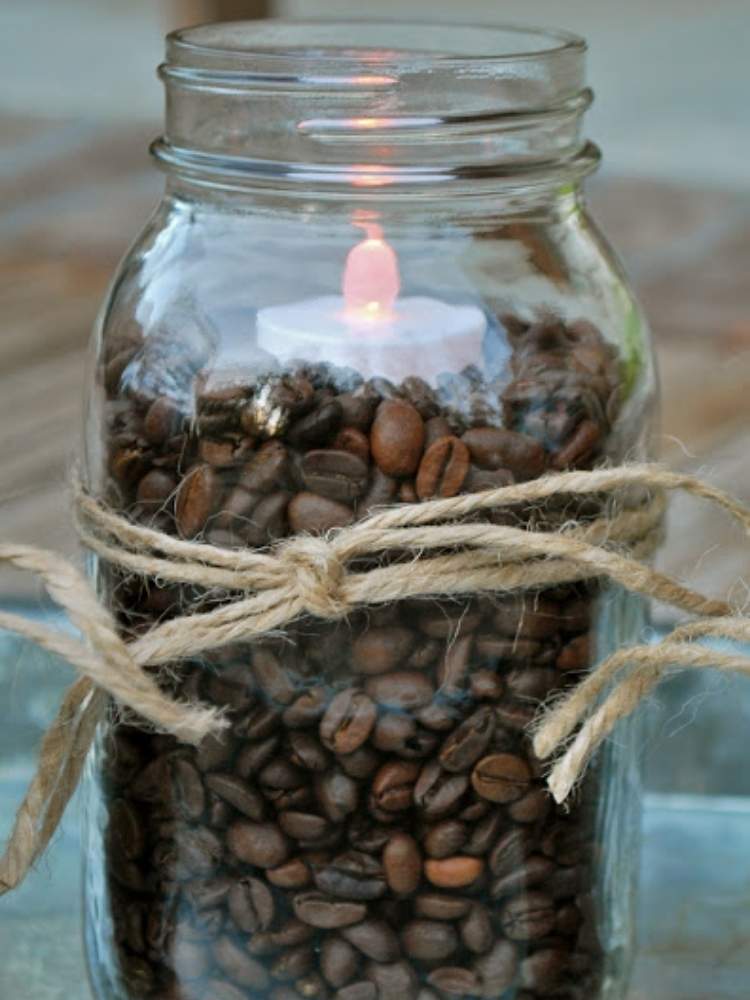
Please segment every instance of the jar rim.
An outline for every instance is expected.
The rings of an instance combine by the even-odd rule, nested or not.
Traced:
[[[206,68],[217,59],[224,61],[223,70],[230,68],[227,62],[235,62],[238,73],[246,65],[268,58],[298,70],[308,64],[318,73],[323,65],[361,67],[363,54],[377,52],[379,57],[375,66],[397,69],[425,59],[446,68],[487,66],[584,54],[589,46],[583,37],[567,30],[516,23],[484,24],[464,21],[431,23],[424,21],[396,21],[392,19],[271,19],[207,23],[175,30],[166,37],[169,62],[200,68],[206,59]],[[420,38],[420,45],[401,48],[389,41],[377,45],[377,38],[386,39],[391,32],[395,35],[407,33]],[[364,42],[336,40],[336,34],[350,31],[361,39],[364,30],[368,36]],[[426,47],[428,38],[446,47]],[[481,46],[481,51],[468,51],[470,45]],[[322,35],[317,45],[311,35]]]

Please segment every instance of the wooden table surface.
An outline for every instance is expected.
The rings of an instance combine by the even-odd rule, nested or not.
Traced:
[[[158,199],[163,179],[150,164],[146,149],[158,126],[113,130],[94,122],[0,118],[0,302],[3,327],[0,354],[0,538],[50,546],[71,554],[75,547],[66,518],[65,481],[79,436],[87,336],[115,265]],[[750,464],[747,460],[750,411],[750,197],[742,193],[674,186],[662,182],[601,176],[591,184],[591,202],[601,226],[621,252],[655,329],[663,383],[663,456],[676,467],[702,470],[715,482],[750,500]],[[694,582],[717,590],[735,580],[750,579],[750,547],[737,545],[739,534],[703,506],[679,502],[673,508],[671,535],[663,563]],[[0,573],[0,596],[37,594],[38,585],[13,573]]]

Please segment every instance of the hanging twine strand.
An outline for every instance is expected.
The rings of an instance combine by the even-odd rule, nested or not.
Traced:
[[[559,700],[544,708],[534,727],[534,750],[541,759],[557,758],[547,782],[557,802],[565,801],[595,751],[619,720],[631,712],[674,667],[707,667],[750,674],[750,657],[711,651],[694,642],[710,635],[750,642],[750,620],[735,614],[727,602],[702,596],[645,563],[659,544],[666,492],[681,490],[722,508],[750,534],[750,510],[709,483],[645,463],[593,471],[561,473],[481,493],[388,508],[325,537],[295,536],[262,551],[237,551],[181,539],[130,522],[87,493],[78,479],[74,482],[76,524],[82,543],[113,568],[160,583],[192,584],[223,601],[218,607],[196,608],[125,642],[113,617],[78,570],[56,554],[24,546],[0,545],[0,560],[37,575],[81,635],[81,639],[12,614],[0,613],[0,625],[63,657],[79,673],[42,743],[37,772],[21,805],[0,868],[0,894],[17,886],[46,848],[79,781],[83,764],[110,698],[157,728],[193,745],[228,726],[220,709],[173,699],[158,688],[153,668],[282,629],[305,614],[336,621],[356,608],[418,597],[455,597],[483,593],[508,593],[600,578],[698,617],[659,643],[618,650]],[[465,521],[480,512],[522,507],[531,528]],[[607,501],[605,515],[587,522],[565,519],[565,506],[588,496]],[[401,558],[382,559],[397,551]]]

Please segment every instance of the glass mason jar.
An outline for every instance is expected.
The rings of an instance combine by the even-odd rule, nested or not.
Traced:
[[[119,269],[96,328],[85,445],[88,486],[121,513],[166,533],[236,550],[349,525],[380,505],[419,502],[648,455],[655,377],[646,326],[614,256],[587,213],[579,184],[598,164],[598,150],[581,138],[581,121],[591,96],[584,83],[584,42],[567,34],[516,29],[268,22],[201,27],[171,35],[162,75],[167,91],[167,129],[152,151],[167,177],[165,198]],[[621,998],[631,950],[631,914],[639,816],[635,755],[621,739],[601,753],[568,807],[555,807],[525,731],[540,701],[571,684],[611,649],[635,639],[644,622],[641,603],[591,581],[514,594],[415,600],[364,607],[342,621],[300,620],[277,635],[239,642],[170,666],[162,675],[171,692],[228,708],[230,731],[195,748],[111,713],[92,754],[87,842],[87,948],[94,990],[99,1000],[295,1000]],[[99,564],[98,582],[127,634],[230,596],[130,577]],[[532,510],[488,515],[530,525]]]

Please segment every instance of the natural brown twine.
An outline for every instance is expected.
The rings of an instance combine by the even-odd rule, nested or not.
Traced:
[[[67,692],[57,718],[43,739],[37,772],[18,811],[6,852],[0,860],[0,894],[17,886],[47,846],[78,783],[84,761],[110,697],[161,730],[193,744],[228,725],[220,709],[174,700],[160,690],[152,675],[144,670],[281,629],[302,615],[338,620],[356,607],[418,597],[447,597],[479,593],[506,593],[604,577],[631,591],[663,602],[702,619],[677,628],[661,643],[622,649],[612,655],[568,693],[545,708],[534,725],[534,750],[544,760],[564,751],[549,773],[548,785],[558,803],[565,801],[591,756],[619,719],[630,713],[672,667],[706,667],[750,673],[750,657],[712,651],[694,644],[694,639],[712,635],[750,642],[750,619],[734,613],[729,603],[704,597],[644,563],[659,542],[666,492],[682,490],[724,509],[750,533],[750,510],[709,483],[653,465],[629,465],[609,469],[554,474],[534,481],[463,496],[387,508],[323,538],[296,535],[263,551],[234,551],[199,542],[184,541],[126,520],[74,483],[77,530],[84,545],[113,567],[163,583],[188,583],[222,595],[224,602],[209,611],[199,609],[155,626],[131,642],[121,639],[114,619],[80,571],[55,553],[17,545],[0,545],[0,560],[39,575],[52,599],[65,610],[83,638],[79,639],[12,614],[0,613],[0,626],[18,633],[66,659],[81,675]],[[482,511],[530,505],[549,521],[546,504],[592,495],[612,499],[605,516],[588,522],[554,520],[555,527],[525,528],[464,520]],[[401,559],[377,563],[379,556],[399,551]],[[357,568],[365,558],[373,568]]]

